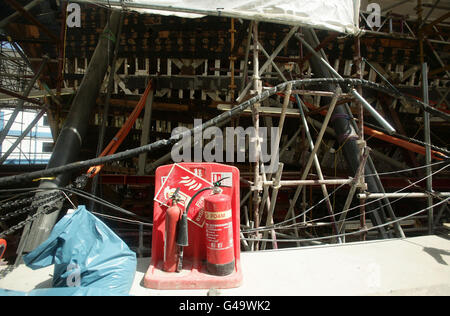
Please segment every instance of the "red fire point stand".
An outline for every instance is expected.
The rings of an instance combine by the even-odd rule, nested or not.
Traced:
[[[144,287],[155,289],[193,289],[232,288],[239,287],[243,279],[240,260],[240,197],[239,184],[240,178],[238,169],[234,167],[215,163],[182,163],[178,164],[160,166],[156,171],[155,182],[155,196],[153,222],[151,263],[144,277]],[[167,272],[163,271],[164,253],[165,219],[166,211],[170,205],[170,196],[179,187],[179,195],[183,200],[178,204],[183,211],[191,196],[203,187],[210,186],[221,179],[223,193],[231,198],[231,207],[233,232],[234,264],[234,269],[230,274],[223,276],[213,275],[207,271],[207,246],[206,233],[206,219],[204,207],[204,198],[212,194],[211,190],[199,195],[192,203],[188,212],[188,246],[183,247],[183,269],[179,272]]]

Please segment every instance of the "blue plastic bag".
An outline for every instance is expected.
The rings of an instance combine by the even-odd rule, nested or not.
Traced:
[[[83,206],[79,206],[76,211],[63,217],[55,226],[47,240],[23,258],[26,265],[34,270],[54,264],[53,289],[47,289],[48,295],[57,295],[58,288],[73,287],[78,288],[73,290],[67,289],[61,289],[61,295],[100,295],[128,295],[133,282],[136,270],[136,254],[108,227]],[[46,294],[45,290],[41,288],[41,294]]]
[[[59,288],[35,289],[29,292],[16,291],[12,290],[0,289],[0,296],[116,296],[116,295],[108,291],[102,289],[89,287],[63,287]]]

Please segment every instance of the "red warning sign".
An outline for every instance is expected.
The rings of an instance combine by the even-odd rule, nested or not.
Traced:
[[[159,190],[155,196],[154,200],[168,207],[168,202],[176,190],[179,187],[179,194],[181,201],[177,204],[183,211],[193,196],[200,190],[207,187],[212,187],[213,184],[196,174],[177,164],[174,164],[169,173],[161,182],[163,183]],[[198,226],[203,227],[205,221],[204,202],[204,197],[211,195],[212,190],[207,190],[199,194],[191,205],[188,214],[188,219]]]

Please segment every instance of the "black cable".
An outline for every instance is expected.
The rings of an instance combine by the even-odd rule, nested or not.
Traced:
[[[302,213],[289,220],[278,223],[272,225],[259,228],[254,228],[243,230],[241,232],[250,233],[260,231],[268,231],[274,229],[286,229],[297,226],[301,226],[303,223],[292,224],[284,226],[279,226],[285,223],[293,220],[299,218],[315,208],[323,202],[326,198],[331,196],[338,190],[346,184],[342,184],[336,189],[316,204],[312,206]],[[389,204],[393,204],[400,200],[404,199],[406,197],[400,197],[395,200],[380,206],[370,211],[366,211],[366,215],[374,212]],[[424,180],[430,176],[425,176],[425,177],[393,193],[399,193],[408,188]],[[314,219],[307,222],[307,223],[311,223],[331,217],[330,215]],[[383,197],[365,203],[364,206],[366,206],[380,201],[384,199]],[[352,207],[348,208],[346,212],[349,212],[360,207],[359,205]],[[430,175],[431,176],[438,173],[448,167],[446,166],[435,172]],[[356,215],[358,216],[349,217],[343,220],[344,221],[348,220],[352,218],[356,218],[361,215]],[[338,215],[344,212],[337,212],[339,213],[334,213],[334,215]],[[409,192],[405,192],[405,196],[407,196]],[[339,223],[343,221],[339,220],[336,222]],[[442,200],[444,198],[438,197]]]
[[[56,188],[60,190],[69,192],[90,200],[92,200],[109,208],[113,209],[126,215],[131,216],[140,220],[144,222],[148,223],[148,219],[140,216],[132,212],[115,205],[110,203],[107,201],[100,198],[96,197],[89,196],[89,194],[85,192],[76,189],[60,188]]]
[[[153,143],[107,156],[66,164],[66,165],[28,173],[0,178],[0,187],[9,185],[13,183],[21,183],[40,178],[55,176],[60,174],[77,170],[86,169],[92,166],[105,164],[130,158],[146,152],[172,145],[185,137],[189,137],[198,131],[201,131],[211,126],[215,126],[222,121],[231,117],[243,111],[252,105],[260,102],[277,93],[285,90],[288,84],[292,84],[292,89],[313,85],[326,84],[343,84],[349,87],[356,86],[361,86],[378,91],[400,98],[408,99],[430,113],[450,121],[450,115],[429,106],[420,101],[404,95],[400,95],[395,91],[389,89],[382,85],[360,79],[354,79],[326,78],[324,79],[308,79],[296,80],[289,82],[285,82],[274,87],[266,89],[261,93],[253,97],[230,110],[221,114],[205,123],[190,130],[173,136],[168,139],[157,141]]]
[[[111,209],[113,209],[126,215],[134,217],[142,221],[148,221],[148,218],[141,217],[130,211],[126,210],[107,201],[89,193],[73,187],[67,186],[69,187],[60,187],[44,188],[40,188],[33,191],[37,192],[48,191],[53,191],[55,190],[68,192],[99,203]],[[41,201],[45,199],[46,201],[56,197],[61,193],[57,192],[55,193],[51,193],[47,195],[44,195],[39,198],[34,198],[33,201]],[[17,190],[28,190],[33,188],[23,188]]]
[[[446,199],[427,207],[420,210],[416,211],[411,214],[386,223],[375,226],[369,228],[365,228],[352,232],[343,233],[335,235],[319,237],[310,238],[306,239],[293,239],[289,240],[285,239],[286,240],[280,239],[276,242],[305,242],[317,240],[322,240],[340,237],[356,235],[363,233],[366,233],[373,230],[377,229],[381,227],[387,227],[395,223],[412,217],[417,215],[430,209],[438,206],[449,201],[450,197],[447,197]],[[241,236],[241,240],[260,241],[266,241],[270,242],[274,240],[270,239],[258,239],[242,237]],[[250,232],[249,230],[245,232]]]

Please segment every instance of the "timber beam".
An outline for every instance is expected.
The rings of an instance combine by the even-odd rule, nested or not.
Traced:
[[[60,41],[58,37],[54,34],[45,26],[16,1],[14,0],[3,0],[6,2],[13,8],[17,11],[25,18],[34,24],[58,45],[60,44]]]

